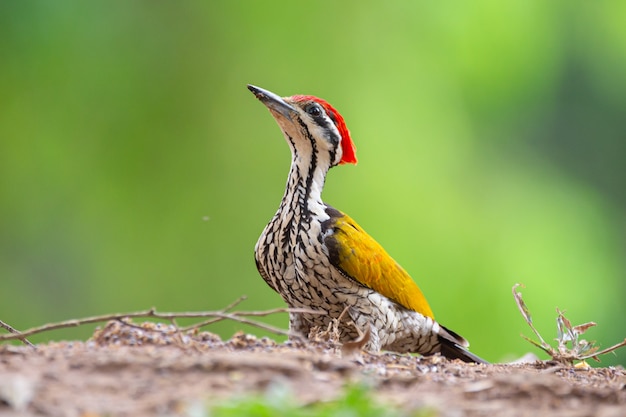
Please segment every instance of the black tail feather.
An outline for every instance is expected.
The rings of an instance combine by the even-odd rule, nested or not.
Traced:
[[[486,364],[490,363],[485,360],[479,357],[460,345],[444,337],[439,336],[440,348],[440,354],[445,357],[451,359],[461,359],[459,360],[469,363]]]
[[[440,354],[445,357],[451,359],[459,359],[468,363],[488,364],[488,362],[474,354],[470,352],[467,348],[470,344],[462,336],[440,325],[438,335],[438,339],[440,346]]]

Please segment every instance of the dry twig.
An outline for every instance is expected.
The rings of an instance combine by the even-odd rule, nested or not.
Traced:
[[[157,312],[155,308],[136,312],[107,314],[46,324],[20,332],[9,325],[0,321],[0,326],[8,330],[10,334],[0,335],[0,342],[11,340],[20,340],[29,345],[34,346],[26,340],[28,336],[54,330],[79,326],[87,324],[103,322],[114,320],[121,321],[127,325],[133,325],[124,320],[135,318],[152,318],[171,321],[176,328],[175,319],[184,318],[205,318],[209,317],[212,319],[184,328],[180,328],[179,331],[199,328],[223,320],[231,320],[259,328],[275,334],[291,336],[288,331],[247,317],[262,317],[278,313],[295,313],[324,314],[324,312],[309,309],[279,308],[262,311],[244,311],[228,312],[246,298],[241,297],[223,309],[218,311],[184,312],[167,312],[163,313]]]
[[[7,330],[7,331],[13,335],[15,335],[15,339],[19,339],[20,340],[25,344],[33,348],[36,348],[34,344],[33,344],[20,332],[8,324],[0,320],[0,327],[1,327]]]

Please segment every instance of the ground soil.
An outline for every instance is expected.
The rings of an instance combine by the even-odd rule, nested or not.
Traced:
[[[552,362],[501,365],[476,365],[447,360],[438,356],[428,358],[387,353],[373,354],[356,351],[348,352],[330,341],[276,343],[272,340],[239,333],[226,342],[208,332],[181,335],[172,326],[149,323],[133,326],[111,321],[86,342],[68,342],[37,345],[36,349],[26,346],[0,345],[0,416],[173,416],[199,415],[196,410],[206,410],[207,404],[235,396],[264,392],[278,385],[287,386],[296,401],[303,405],[335,399],[347,383],[363,382],[372,385],[379,402],[408,411],[427,409],[440,416],[581,416],[626,417],[626,372],[620,368],[577,368]]]

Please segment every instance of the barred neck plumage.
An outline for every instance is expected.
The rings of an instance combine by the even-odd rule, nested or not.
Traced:
[[[296,223],[302,222],[309,223],[313,218],[320,222],[329,218],[325,211],[326,206],[323,202],[321,196],[325,181],[326,175],[330,167],[329,159],[318,153],[315,148],[315,142],[311,141],[312,147],[306,153],[298,152],[292,145],[292,162],[287,180],[286,189],[277,213],[277,217],[282,217],[288,220],[283,226],[295,225],[293,220],[297,219]]]

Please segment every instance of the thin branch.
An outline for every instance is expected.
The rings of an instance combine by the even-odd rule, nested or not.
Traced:
[[[243,295],[241,296],[223,309],[220,311],[227,312],[231,310],[242,302],[248,299],[246,295]]]
[[[22,332],[10,334],[0,335],[0,342],[8,340],[22,339],[35,334],[65,328],[75,327],[87,324],[94,323],[133,318],[153,318],[165,320],[171,320],[179,318],[203,318],[210,317],[217,321],[227,319],[254,326],[277,334],[288,335],[288,331],[260,322],[245,318],[247,316],[258,317],[262,317],[278,313],[292,313],[325,314],[325,312],[307,309],[301,309],[279,308],[262,311],[244,311],[228,313],[223,310],[217,311],[189,312],[173,312],[161,313],[157,312],[155,308],[136,312],[100,315],[79,319],[73,319],[55,323],[50,323],[40,326],[28,329]],[[228,309],[233,307],[241,301],[237,301],[226,308]]]
[[[209,319],[195,324],[180,328],[180,331],[184,332],[193,331],[200,328],[222,321],[227,319],[224,317],[215,317],[210,319]]]
[[[194,331],[203,327],[225,320],[225,317],[218,317],[207,320],[185,327],[179,328],[179,331],[183,332]],[[247,299],[247,295],[243,295],[237,299],[220,311],[224,313],[229,312],[233,308],[238,305],[243,301]]]
[[[244,318],[234,314],[230,314],[226,313],[227,314],[220,314],[219,317],[223,317],[224,319],[228,319],[233,320],[238,322],[256,327],[270,332],[276,334],[280,335],[289,336],[290,335],[289,331],[258,321]]]
[[[5,329],[10,333],[16,336],[15,339],[19,339],[20,340],[25,344],[31,347],[36,349],[36,346],[29,341],[23,334],[8,324],[0,320],[0,327],[4,328]]]
[[[289,335],[289,332],[283,329],[275,327],[259,321],[244,318],[239,316],[238,312],[230,313],[225,313],[221,311],[217,311],[215,312],[207,312],[214,318],[186,327],[179,327],[173,317],[169,319],[173,327],[173,332],[176,334],[180,334],[203,327],[209,324],[213,324],[220,321],[227,320],[232,320],[244,324],[250,325],[280,335]],[[146,328],[139,325],[125,320],[127,316],[114,319],[121,324],[132,328],[146,332],[150,332],[166,334],[170,333],[170,329]]]

